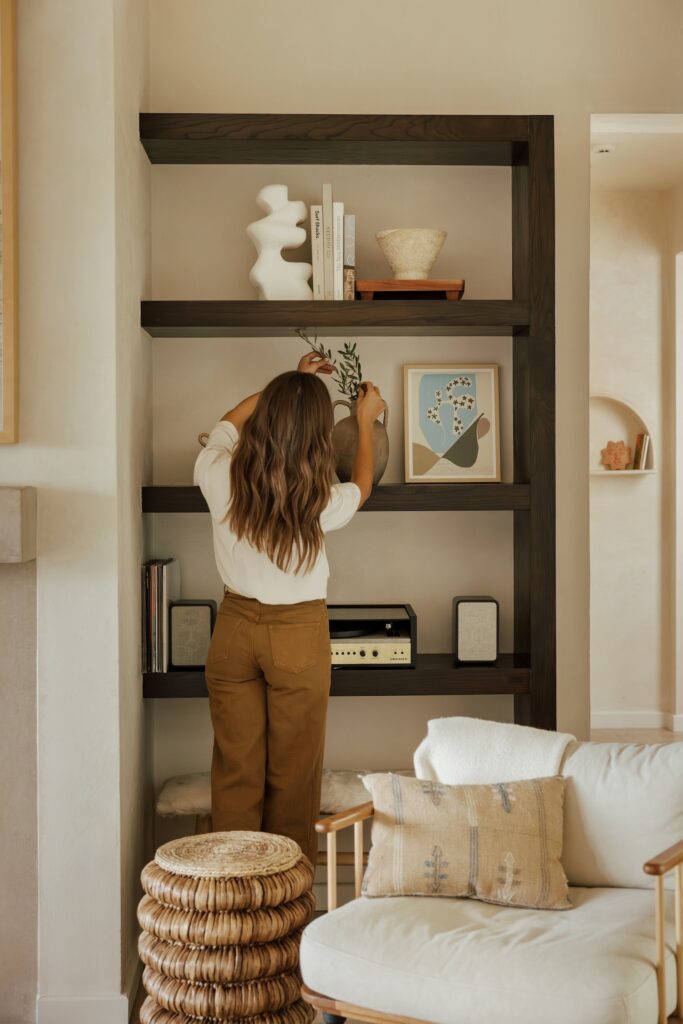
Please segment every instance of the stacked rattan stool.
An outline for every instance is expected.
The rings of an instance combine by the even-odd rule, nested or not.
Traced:
[[[138,948],[144,965],[143,984],[148,996],[141,1009],[140,1024],[197,1024],[202,1021],[228,1021],[235,1024],[309,1024],[315,1013],[302,999],[298,965],[300,932],[312,915],[314,902],[311,890],[313,869],[295,842],[284,837],[261,833],[236,831],[192,836],[164,844],[142,872],[143,897],[137,910],[142,931]]]

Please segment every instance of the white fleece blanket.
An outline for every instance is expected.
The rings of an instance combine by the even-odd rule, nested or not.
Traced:
[[[561,764],[568,744],[576,739],[571,735],[527,727],[463,717],[434,719],[428,722],[428,734],[414,753],[415,774],[418,778],[452,785],[467,784],[490,784],[545,777],[561,774]]]

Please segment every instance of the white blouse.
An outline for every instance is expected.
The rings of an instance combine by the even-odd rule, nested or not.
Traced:
[[[222,419],[211,431],[206,446],[200,453],[195,463],[194,482],[200,487],[211,513],[215,556],[218,569],[225,585],[231,590],[246,597],[255,598],[266,604],[292,604],[326,597],[329,566],[324,546],[312,568],[307,571],[284,571],[278,568],[265,553],[259,551],[243,539],[238,540],[228,524],[227,514],[231,491],[230,480],[230,461],[239,436],[236,426]],[[360,505],[361,493],[356,483],[333,484],[329,503],[321,514],[320,523],[324,533],[346,526]]]

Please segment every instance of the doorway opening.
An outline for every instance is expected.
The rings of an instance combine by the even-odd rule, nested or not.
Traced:
[[[597,730],[683,730],[683,115],[661,115],[594,115],[591,122],[590,341],[590,412],[591,690],[591,726]]]

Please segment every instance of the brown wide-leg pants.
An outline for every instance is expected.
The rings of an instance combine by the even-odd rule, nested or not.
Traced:
[[[212,766],[212,817],[214,830],[255,830],[285,835],[295,840],[314,865],[317,857],[317,839],[313,824],[319,812],[326,715],[331,676],[329,626],[325,601],[317,600],[291,605],[269,605],[228,592],[221,604],[207,659],[206,676],[215,739]]]

